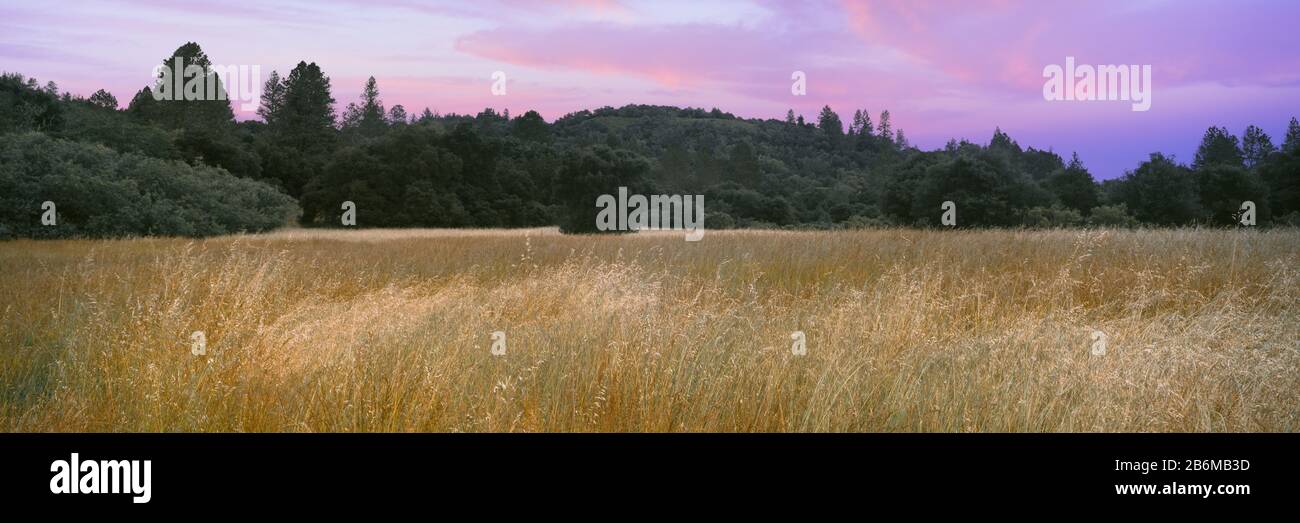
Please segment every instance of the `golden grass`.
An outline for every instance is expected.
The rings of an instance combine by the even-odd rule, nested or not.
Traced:
[[[0,244],[0,431],[1296,431],[1300,426],[1300,234],[1297,230],[1005,231],[708,232],[703,242],[684,242],[681,232],[594,237],[535,231],[292,231],[204,240],[16,241]],[[489,354],[492,331],[506,331],[508,353],[501,358]],[[190,355],[190,332],[206,332],[207,356]],[[1109,335],[1106,355],[1090,355],[1094,328]],[[791,332],[806,332],[808,355],[791,355]]]

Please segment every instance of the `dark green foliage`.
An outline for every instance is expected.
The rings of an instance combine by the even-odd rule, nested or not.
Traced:
[[[265,84],[258,121],[234,122],[229,101],[155,101],[154,84],[139,91],[123,112],[111,94],[101,90],[87,99],[56,95],[56,89],[16,75],[0,76],[0,134],[40,132],[57,145],[41,145],[44,152],[72,146],[147,163],[147,172],[176,171],[182,179],[208,175],[229,181],[231,173],[265,192],[274,189],[301,202],[303,225],[339,227],[343,201],[356,203],[358,227],[519,227],[559,224],[568,233],[595,230],[595,198],[625,185],[632,193],[705,195],[707,227],[835,228],[885,225],[938,226],[943,201],[957,204],[958,227],[1029,227],[1169,225],[1230,225],[1243,200],[1255,201],[1261,224],[1300,222],[1300,126],[1294,119],[1280,150],[1258,127],[1248,127],[1240,142],[1223,128],[1208,129],[1191,168],[1158,153],[1122,178],[1098,184],[1076,155],[1067,163],[1053,151],[1023,147],[999,128],[986,146],[955,140],[939,151],[914,149],[884,110],[875,123],[867,110],[855,110],[847,127],[831,107],[822,108],[813,126],[791,110],[781,120],[743,119],[720,110],[639,105],[578,111],[548,124],[535,110],[511,119],[509,110],[486,108],[476,114],[437,114],[427,108],[414,119],[399,105],[385,111],[377,81],[370,77],[361,96],[337,122],[329,79],[316,64],[303,61],[283,78],[273,71]],[[148,220],[123,218],[118,206],[139,206],[114,187],[131,177],[121,173],[101,179],[78,177],[88,200],[59,210],[87,234],[213,234],[231,229],[234,218],[212,225],[183,210],[175,223],[155,210],[175,203],[146,204]],[[189,43],[173,52],[193,65],[210,62],[198,45]],[[252,206],[251,214],[279,224],[281,210]],[[41,158],[22,175],[66,168]],[[26,201],[17,208],[28,214],[40,210]],[[110,215],[114,226],[94,221]]]
[[[545,143],[551,141],[551,135],[549,127],[539,114],[535,111],[530,110],[520,117],[513,121],[512,135],[521,140],[534,142]]]
[[[1256,126],[1250,124],[1247,128],[1243,136],[1242,143],[1242,148],[1243,154],[1247,168],[1253,169],[1261,165],[1277,150],[1270,138],[1263,130]]]
[[[541,185],[535,182],[534,169],[547,166],[546,162],[535,162],[526,157],[503,161],[505,144],[496,139],[484,139],[465,122],[450,133],[442,133],[428,125],[408,125],[396,126],[374,140],[342,148],[331,157],[320,176],[306,184],[303,193],[304,225],[341,226],[342,202],[351,201],[357,206],[357,225],[364,227],[517,227],[553,224]]]
[[[140,94],[150,94],[147,102],[138,93],[128,111],[143,120],[169,129],[223,129],[233,125],[234,118],[230,103],[218,73],[208,70],[200,76],[187,77],[185,69],[191,66],[206,68],[213,64],[197,43],[190,42],[178,48],[168,57],[162,60],[161,66],[170,73],[171,84],[164,86],[164,77],[161,73],[157,81]],[[194,82],[196,99],[186,99],[187,86],[177,91],[175,84],[179,79],[183,86]],[[171,100],[156,100],[152,95],[156,94],[160,96],[165,92],[170,94]]]
[[[1065,207],[1086,215],[1090,210],[1098,205],[1100,195],[1098,186],[1092,176],[1084,167],[1075,153],[1067,167],[1055,171],[1043,181],[1044,187],[1055,196],[1060,203]]]
[[[299,62],[282,82],[274,71],[265,85],[259,114],[264,118],[265,126],[260,131],[261,137],[254,140],[254,149],[261,161],[261,177],[295,197],[300,199],[307,183],[322,176],[329,157],[335,150],[338,143],[330,81],[315,63]]]
[[[100,144],[124,153],[133,153],[155,158],[173,160],[182,158],[180,150],[175,143],[178,133],[168,131],[156,126],[140,123],[118,110],[105,108],[92,104],[73,103],[64,105],[64,124],[61,130],[50,134],[58,137],[76,141]]]
[[[276,125],[285,105],[286,85],[279,75],[277,71],[272,71],[264,84],[259,106],[257,113],[268,126]]]
[[[89,104],[98,108],[115,110],[118,109],[118,100],[110,93],[102,89],[100,89],[91,95],[88,101]]]
[[[647,160],[634,153],[623,150],[614,150],[602,144],[567,153],[563,160],[556,177],[555,196],[561,207],[558,218],[561,231],[569,233],[591,233],[598,232],[596,219],[598,210],[595,204],[598,197],[605,194],[618,197],[620,187],[626,187],[630,194],[650,194],[645,178],[651,166]]]
[[[1129,214],[1128,210],[1125,204],[1121,203],[1116,205],[1111,205],[1099,206],[1092,209],[1087,221],[1089,225],[1101,227],[1133,227],[1137,226],[1139,222]]]
[[[277,142],[303,153],[321,153],[332,151],[336,141],[334,102],[331,91],[330,80],[315,63],[299,62],[284,81],[283,107],[275,121],[268,123]]]
[[[1037,206],[1050,205],[1050,196],[1022,174],[1009,170],[995,151],[977,157],[962,155],[931,166],[917,185],[912,202],[911,214],[917,225],[939,225],[943,202],[951,201],[956,205],[957,223],[959,227],[1012,226],[1021,224],[1023,210]]]
[[[341,124],[342,130],[350,134],[366,138],[373,138],[379,136],[387,129],[389,122],[385,108],[380,96],[376,79],[372,76],[367,81],[363,90],[361,104],[349,103],[344,113]]]
[[[1237,166],[1244,166],[1244,156],[1237,138],[1222,127],[1210,127],[1206,132],[1196,153],[1192,168],[1197,169],[1216,165]]]
[[[1300,213],[1300,147],[1286,147],[1283,152],[1276,153],[1270,156],[1268,161],[1259,167],[1258,171],[1268,190],[1270,206],[1273,215],[1278,217],[1289,216],[1295,213]]]
[[[1074,209],[1070,209],[1058,206],[1050,207],[1035,207],[1028,210],[1025,215],[1024,226],[1035,228],[1055,228],[1076,227],[1082,225],[1085,221],[1082,214]]]
[[[1253,201],[1256,205],[1256,221],[1267,222],[1271,216],[1267,188],[1260,178],[1243,167],[1227,165],[1214,165],[1195,171],[1196,181],[1200,197],[1200,204],[1206,214],[1204,218],[1205,222],[1216,225],[1232,225],[1236,223],[1236,215],[1245,201]]]
[[[825,106],[819,115],[818,122],[818,127],[825,135],[832,144],[839,143],[844,134],[844,129],[840,118],[829,106]]]
[[[1116,189],[1115,203],[1124,203],[1138,221],[1159,225],[1173,226],[1194,224],[1203,214],[1197,183],[1192,171],[1186,167],[1159,153],[1153,153],[1148,160],[1122,178]]]
[[[53,238],[149,235],[203,236],[268,230],[289,224],[298,210],[294,200],[261,183],[237,178],[219,169],[151,158],[135,154],[122,154],[102,146],[57,139],[33,132],[0,135],[0,223],[9,235],[19,237]],[[57,211],[57,226],[41,224],[42,202],[53,201]]]
[[[1284,141],[1283,148],[1283,152],[1291,152],[1300,149],[1300,124],[1295,117],[1292,117],[1289,123],[1288,130]]]
[[[55,95],[41,89],[36,80],[23,77],[21,74],[0,73],[0,133],[32,131],[57,131],[63,126],[63,107]]]

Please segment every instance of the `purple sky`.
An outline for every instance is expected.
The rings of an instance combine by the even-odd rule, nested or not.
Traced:
[[[340,106],[356,99],[367,76],[376,76],[386,105],[403,104],[410,111],[474,113],[488,106],[518,114],[534,108],[549,120],[575,110],[638,103],[719,108],[745,117],[782,118],[789,107],[811,119],[827,103],[848,123],[854,109],[890,110],[895,128],[904,129],[913,145],[935,149],[954,136],[985,144],[997,125],[1026,147],[1051,148],[1066,157],[1075,150],[1097,178],[1117,177],[1156,150],[1189,160],[1206,127],[1219,124],[1239,135],[1248,124],[1260,125],[1279,143],[1291,116],[1300,114],[1300,2],[1290,0],[954,1],[887,0],[883,1],[627,0],[419,2],[415,0],[296,1],[276,2],[237,0],[186,2],[176,0],[24,2],[4,1],[0,8],[0,69],[57,82],[61,89],[84,95],[107,88],[124,104],[149,81],[151,69],[185,41],[197,41],[217,65],[260,65],[263,79],[273,69],[285,74],[298,60],[316,61],[330,77]],[[1067,55],[1080,64],[1133,64],[1153,67],[1153,93],[1150,111],[1132,112],[1129,102],[1050,102],[1043,99],[1043,67],[1063,64]],[[807,95],[791,95],[791,72],[807,73]],[[507,95],[491,95],[492,72],[507,73]]]

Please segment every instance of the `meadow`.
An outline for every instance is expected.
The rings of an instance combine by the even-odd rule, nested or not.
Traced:
[[[900,431],[979,432],[1136,431],[1300,431],[1300,230],[1005,230],[709,231],[700,242],[685,242],[680,232],[598,236],[562,235],[552,229],[502,230],[292,230],[201,239],[0,241],[0,431]],[[505,333],[505,355],[492,355],[492,332]],[[804,332],[806,355],[793,354],[791,333]],[[204,355],[192,354],[195,331],[203,331]],[[1098,331],[1105,334],[1105,354],[1095,352]]]

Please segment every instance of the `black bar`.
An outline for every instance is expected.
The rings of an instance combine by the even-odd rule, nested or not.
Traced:
[[[599,434],[558,435],[446,434],[0,434],[0,456],[5,464],[0,494],[5,506],[36,505],[48,508],[87,508],[142,512],[199,507],[238,512],[239,507],[269,505],[304,507],[308,510],[371,506],[427,508],[429,504],[465,508],[595,499],[643,504],[649,499],[716,507],[732,503],[847,508],[869,504],[930,510],[956,509],[958,503],[1058,505],[1081,508],[1128,507],[1193,510],[1295,505],[1298,437],[1293,434],[940,434],[689,435]],[[51,464],[74,454],[85,460],[151,460],[149,502],[134,504],[132,494],[51,493]],[[1186,494],[1118,495],[1115,485],[1249,485],[1250,494]],[[1174,459],[1181,470],[1117,471],[1117,460],[1128,466]],[[1241,468],[1246,470],[1186,470],[1199,467]],[[726,492],[746,493],[744,499],[730,497]]]

